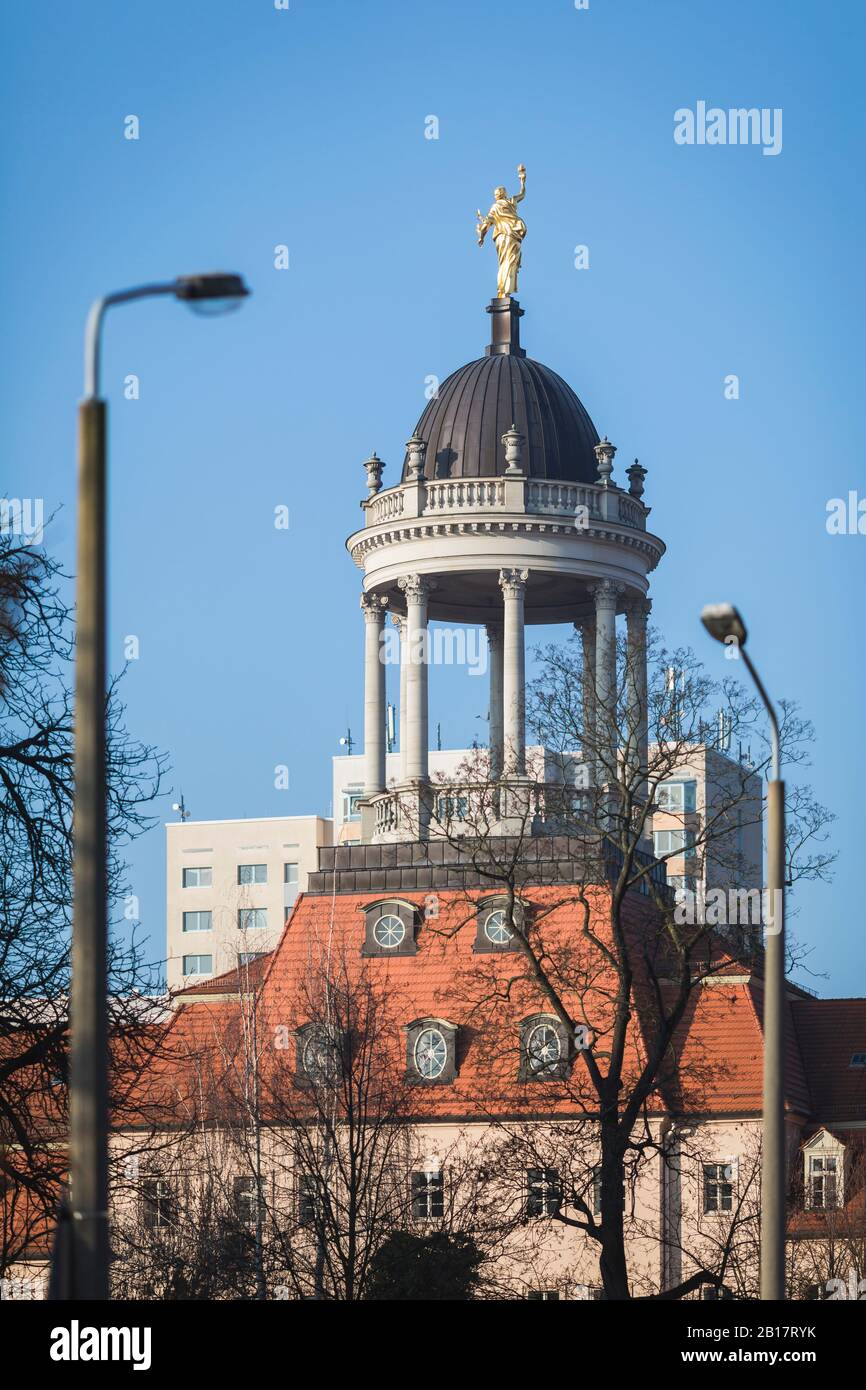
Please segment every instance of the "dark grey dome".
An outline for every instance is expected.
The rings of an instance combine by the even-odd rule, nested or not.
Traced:
[[[428,480],[443,478],[493,477],[503,475],[507,466],[501,436],[513,426],[524,436],[523,471],[529,477],[594,484],[598,478],[594,448],[600,438],[587,412],[570,386],[551,369],[527,357],[519,345],[519,317],[523,314],[515,300],[493,300],[489,310],[493,317],[493,340],[484,357],[466,364],[444,381],[420,418],[414,434],[426,443],[425,476]],[[408,477],[408,453],[403,469],[403,482]]]

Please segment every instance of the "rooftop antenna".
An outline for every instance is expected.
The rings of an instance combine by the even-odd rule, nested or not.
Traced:
[[[340,737],[339,742],[340,746],[346,748],[349,756],[351,756],[355,741],[352,736],[351,728],[347,726],[347,731],[345,735]]]
[[[725,753],[730,750],[731,742],[731,718],[725,709],[719,709],[718,714],[718,746],[720,751]]]
[[[441,723],[437,723],[437,750],[441,751],[442,747],[441,734]]]
[[[179,814],[180,821],[184,823],[191,818],[191,813],[186,809],[182,791],[180,801],[172,804],[172,810]]]

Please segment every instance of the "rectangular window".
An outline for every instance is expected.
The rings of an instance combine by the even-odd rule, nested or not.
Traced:
[[[212,927],[212,915],[211,910],[205,911],[187,911],[183,913],[183,933],[211,931]]]
[[[239,1176],[234,1179],[233,1189],[235,1213],[238,1220],[245,1225],[256,1226],[261,1203],[257,1202],[257,1189],[255,1176]]]
[[[141,1191],[141,1213],[144,1226],[148,1229],[164,1228],[175,1224],[171,1186],[165,1178],[151,1177],[143,1181]]]
[[[557,1170],[550,1168],[527,1169],[527,1215],[548,1217],[556,1214],[559,1210],[562,1202],[560,1177]]]
[[[730,1165],[722,1163],[703,1164],[703,1208],[705,1213],[730,1212],[733,1207],[733,1185]]]
[[[655,801],[657,808],[661,811],[681,813],[687,813],[696,811],[696,780],[688,781],[672,781],[661,784],[656,788]]]
[[[182,884],[183,888],[212,886],[212,866],[207,866],[182,868]]]
[[[318,1204],[316,1192],[316,1180],[314,1176],[309,1174],[299,1174],[297,1178],[296,1191],[298,1223],[302,1226],[311,1226],[315,1224]]]
[[[601,1169],[596,1169],[593,1176],[591,1194],[593,1215],[597,1217],[601,1216],[602,1210],[602,1190]],[[623,1211],[627,1211],[628,1207],[626,1184],[626,1178],[624,1174],[622,1182]]]
[[[653,836],[655,856],[682,854],[686,858],[693,858],[695,853],[694,832],[681,829],[655,831]]]
[[[444,1173],[440,1172],[412,1172],[411,1177],[411,1201],[413,1218],[421,1220],[438,1219],[444,1217]]]
[[[342,795],[343,821],[355,821],[360,820],[361,812],[359,802],[363,797],[363,789],[344,791]]]
[[[238,910],[238,926],[241,931],[265,929],[267,925],[267,910],[263,908],[243,908]]]
[[[239,864],[238,869],[238,885],[254,885],[267,883],[267,864]]]
[[[297,897],[299,889],[299,862],[285,862],[284,867],[284,894],[283,898],[284,906],[289,907],[293,905]]]
[[[835,1156],[817,1155],[809,1157],[809,1205],[814,1210],[831,1210],[837,1208],[837,1160]]]
[[[208,954],[183,955],[183,974],[192,976],[212,973],[212,955]]]
[[[468,796],[464,795],[440,794],[437,799],[437,818],[441,821],[457,820],[462,822],[468,816],[469,808]]]
[[[529,1301],[558,1301],[560,1297],[559,1291],[555,1290],[530,1290],[526,1296]]]
[[[238,954],[238,966],[245,966],[267,954],[266,952],[243,952]]]

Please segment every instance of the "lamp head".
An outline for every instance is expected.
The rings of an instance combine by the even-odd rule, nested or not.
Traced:
[[[706,605],[701,614],[701,621],[710,635],[716,640],[723,643],[731,637],[735,638],[740,647],[746,643],[747,631],[743,620],[736,607],[727,603]]]
[[[240,275],[224,272],[209,272],[178,277],[174,283],[174,291],[176,298],[187,302],[196,313],[213,315],[229,312],[240,307],[242,300],[251,294]]]

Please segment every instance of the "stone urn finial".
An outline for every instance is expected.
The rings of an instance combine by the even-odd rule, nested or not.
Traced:
[[[382,473],[385,466],[384,462],[377,457],[375,450],[363,465],[366,471],[367,477],[368,495],[372,498],[381,488]]]
[[[648,471],[639,464],[639,460],[635,458],[634,462],[626,471],[629,482],[629,494],[639,500],[644,494],[644,481]]]
[[[427,443],[414,434],[406,443],[409,463],[408,482],[423,482]]]
[[[611,486],[611,477],[613,469],[613,461],[617,451],[615,446],[605,437],[593,448],[596,455],[598,474],[601,486],[606,487]]]
[[[501,436],[501,441],[505,448],[506,476],[523,476],[523,448],[525,439],[512,422],[512,427]]]

